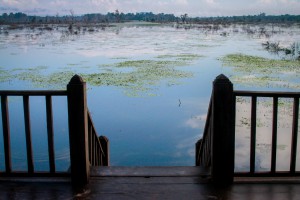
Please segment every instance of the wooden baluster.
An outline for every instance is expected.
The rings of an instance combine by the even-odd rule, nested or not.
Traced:
[[[291,173],[295,173],[296,164],[297,148],[297,144],[298,130],[298,126],[299,108],[299,98],[297,97],[294,98],[293,109],[293,116],[292,133],[292,137],[291,152],[290,167],[290,171]]]
[[[52,99],[50,95],[47,95],[46,98],[46,110],[47,124],[48,142],[48,149],[49,161],[50,173],[55,173],[55,159],[54,144],[54,140],[53,123],[53,118],[52,103]]]
[[[96,165],[95,164],[95,137],[93,129],[92,130],[92,166]]]
[[[23,100],[24,114],[25,130],[26,138],[27,156],[28,173],[34,173],[34,165],[33,160],[32,145],[31,134],[30,117],[29,101],[29,97],[30,96],[26,95],[24,97],[23,95]]]
[[[199,139],[195,145],[195,164],[196,166],[200,166],[200,158],[199,160],[201,153],[200,151],[202,150],[200,148],[202,144],[202,139],[200,139],[200,141]]]
[[[96,151],[96,166],[99,166],[100,164],[100,159],[101,155],[100,148],[101,148],[99,139],[96,137],[97,144]]]
[[[89,161],[91,165],[92,163],[92,126],[90,122],[90,121],[89,119],[88,130],[88,134],[89,134],[88,136],[89,140],[88,138],[89,152]]]
[[[11,155],[10,136],[10,129],[9,118],[8,99],[6,95],[2,95],[1,98],[2,119],[3,133],[4,146],[5,158],[5,169],[6,173],[10,173],[12,172]]]
[[[251,105],[251,133],[250,156],[250,173],[252,173],[252,175],[255,171],[255,160],[256,142],[256,112],[257,102],[257,98],[256,96],[252,96]]]
[[[103,159],[104,157],[102,165],[105,166],[109,166],[110,164],[110,158],[109,145],[109,141],[107,137],[105,136],[101,136],[100,135],[99,140],[104,154]]]
[[[278,115],[278,97],[274,97],[273,100],[273,114],[272,131],[272,146],[271,163],[271,173],[275,173],[276,171],[276,164],[277,146],[277,133]]]

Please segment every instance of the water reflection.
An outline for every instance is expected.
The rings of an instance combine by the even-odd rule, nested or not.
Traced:
[[[0,37],[0,89],[64,89],[69,80],[69,74],[79,73],[86,77],[88,88],[88,105],[94,120],[97,132],[107,136],[111,143],[111,161],[113,165],[194,165],[194,144],[201,137],[205,121],[211,90],[211,84],[215,77],[221,73],[228,75],[237,75],[232,66],[224,67],[219,58],[231,53],[240,53],[277,59],[276,55],[271,55],[262,48],[261,43],[268,41],[278,41],[288,43],[299,39],[299,27],[277,28],[283,31],[279,34],[272,33],[269,38],[259,34],[259,26],[243,26],[227,27],[206,25],[188,30],[166,26],[157,26],[153,27],[143,26],[106,27],[103,31],[101,27],[83,27],[79,30],[74,29],[78,34],[67,32],[68,27],[52,27],[52,31],[37,28],[33,29],[8,30],[5,26]],[[55,152],[58,168],[65,171],[69,165],[68,148],[68,135],[66,103],[66,99],[57,99],[54,106]],[[236,162],[239,169],[246,170],[249,166],[248,162],[249,152],[249,112],[248,103],[242,103],[239,107],[237,127],[238,135],[236,139]],[[14,164],[15,168],[26,168],[25,157],[22,153],[24,149],[24,121],[19,112],[23,109],[20,100],[10,101],[11,119],[15,120],[16,125],[12,127],[12,134],[16,143],[13,148]],[[38,114],[39,109],[44,110],[44,102],[33,98],[32,111],[33,122],[38,124],[33,125],[34,132],[37,146],[35,150],[36,161],[42,163],[39,169],[48,169],[47,163],[43,157],[47,156],[46,147],[38,142],[45,137],[45,124],[38,122],[44,118],[44,111]],[[258,133],[257,168],[264,170],[269,166],[270,134],[267,118],[262,118],[263,125],[257,128]],[[280,142],[278,148],[278,157],[286,158],[290,148],[288,142],[291,135],[283,133],[289,128],[282,128],[283,132],[278,132]],[[252,89],[266,89],[265,85],[252,85],[248,81],[243,84],[235,84],[235,89],[248,88],[250,84]],[[0,167],[4,170],[2,128],[0,128]],[[249,80],[253,75],[251,71],[246,74],[238,74],[242,79],[247,76]],[[163,79],[155,64],[166,70]],[[138,90],[138,95],[126,95],[129,89]],[[179,72],[176,79],[167,79],[172,72]],[[278,168],[285,168],[285,163],[278,159]],[[121,82],[122,78],[130,81],[129,86]],[[98,74],[113,74],[105,79]],[[132,72],[140,69],[145,76]],[[151,72],[142,70],[152,65]],[[299,77],[294,74],[293,79],[299,83]],[[266,114],[270,115],[267,107],[262,109]],[[287,88],[275,86],[272,90]],[[148,92],[149,87],[152,95],[142,95]],[[127,63],[133,66],[119,67]],[[266,27],[269,34],[272,27]],[[97,84],[100,80],[107,84]],[[136,66],[137,61],[143,64]],[[289,36],[290,31],[295,34]],[[92,75],[97,78],[91,80]],[[133,81],[132,77],[140,81]]]

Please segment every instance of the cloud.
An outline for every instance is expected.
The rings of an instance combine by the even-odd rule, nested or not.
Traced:
[[[206,120],[206,115],[196,115],[198,116],[193,116],[187,120],[185,121],[185,125],[191,128],[196,129],[201,129],[199,128],[203,127],[203,125]]]
[[[216,4],[215,0],[205,0],[206,3],[210,5],[216,5],[217,3]]]
[[[188,1],[186,0],[176,0],[175,3],[175,4],[182,5],[188,5]]]

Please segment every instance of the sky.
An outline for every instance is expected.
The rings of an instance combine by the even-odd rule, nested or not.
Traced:
[[[175,14],[177,16],[187,13],[191,17],[223,16],[246,15],[256,15],[261,13],[265,13],[268,15],[274,15],[289,14],[300,15],[300,0],[0,0],[0,14],[14,12],[22,12],[29,15],[39,15],[43,16],[50,15],[57,15],[61,16],[66,15],[70,15],[71,11],[76,15],[80,15],[88,13],[100,13],[105,14],[108,12],[113,12],[118,9],[120,12],[127,13],[146,12]]]

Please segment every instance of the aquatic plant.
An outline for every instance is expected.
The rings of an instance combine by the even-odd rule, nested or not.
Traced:
[[[285,47],[280,46],[279,42],[272,42],[266,41],[268,42],[262,43],[263,48],[269,52],[278,54],[280,53],[286,56],[290,56],[288,57],[284,57],[285,59],[289,59],[300,60],[300,47],[299,43],[295,42],[290,45],[291,46]]]
[[[297,82],[293,82],[293,77],[297,77],[300,73],[300,62],[296,60],[279,60],[241,54],[231,54],[224,56],[221,60],[224,66],[233,67],[233,72],[230,76],[233,82],[249,86],[269,87],[292,88],[300,88],[300,84]]]
[[[180,58],[186,58],[182,60],[133,60],[123,61],[107,65],[100,65],[99,68],[100,68],[99,72],[93,73],[85,73],[79,68],[71,68],[66,71],[62,71],[46,74],[42,73],[46,66],[39,66],[34,68],[24,69],[0,70],[0,81],[4,82],[10,79],[15,79],[31,83],[34,87],[41,88],[64,89],[71,77],[76,73],[82,76],[89,86],[108,86],[121,88],[127,96],[153,96],[154,94],[155,87],[163,82],[168,86],[172,86],[180,83],[179,79],[189,78],[193,76],[192,72],[185,71],[176,67],[182,67],[188,65],[190,61],[194,59],[194,55],[183,54],[185,55],[180,55]],[[74,65],[74,63],[68,65],[70,66]]]

